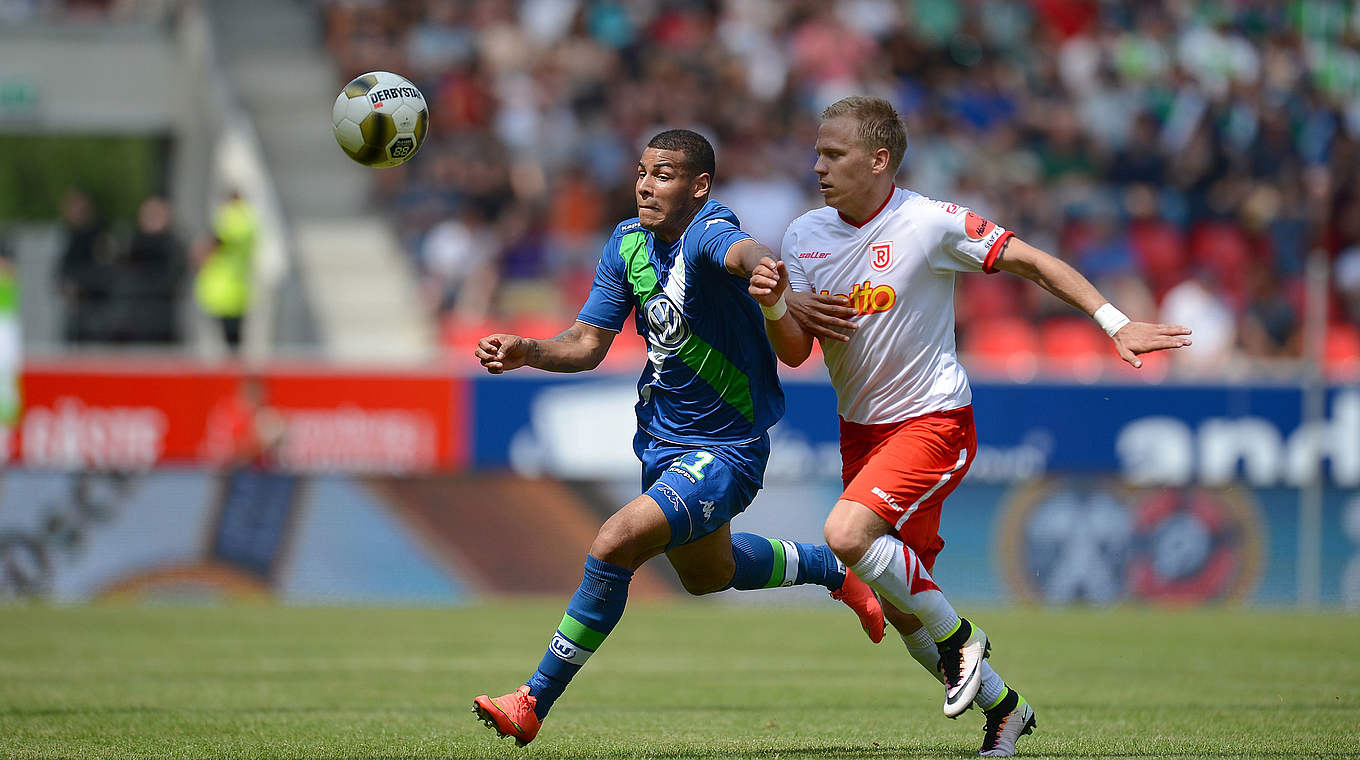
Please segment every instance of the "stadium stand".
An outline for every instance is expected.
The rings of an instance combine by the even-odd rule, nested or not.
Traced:
[[[622,3],[564,1],[379,4],[328,0],[316,3],[327,47],[345,74],[383,67],[408,71],[433,104],[432,136],[418,161],[379,176],[378,194],[396,219],[412,266],[426,280],[427,303],[451,352],[466,353],[459,323],[521,311],[525,290],[558,294],[539,299],[539,312],[559,325],[572,317],[602,236],[613,221],[631,215],[629,166],[638,145],[660,126],[698,125],[716,141],[720,163],[717,192],[751,223],[765,218],[762,199],[792,198],[792,213],[812,206],[809,146],[819,107],[843,94],[862,90],[892,97],[907,118],[911,143],[901,183],[929,195],[965,203],[1083,268],[1102,285],[1123,275],[1143,280],[1158,305],[1175,286],[1199,276],[1230,309],[1226,353],[1233,363],[1259,358],[1262,347],[1239,336],[1249,310],[1249,271],[1267,269],[1275,297],[1296,291],[1311,248],[1338,264],[1360,257],[1360,20],[1353,4],[1315,0],[1297,3],[926,3],[860,2]],[[438,278],[439,250],[429,231],[468,208],[477,219],[492,295],[446,286]],[[962,305],[958,327],[964,344],[996,315]],[[1012,315],[1037,324],[1055,313],[1052,305],[1026,298]],[[1330,310],[1339,335],[1355,325],[1357,308]],[[1301,341],[1285,335],[1285,355],[1297,355]],[[778,223],[762,242],[777,247]]]

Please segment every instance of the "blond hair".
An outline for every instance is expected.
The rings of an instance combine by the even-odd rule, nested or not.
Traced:
[[[906,127],[890,102],[881,98],[869,96],[850,96],[837,101],[826,108],[821,115],[823,121],[841,117],[854,118],[858,124],[858,138],[863,147],[871,151],[886,148],[889,152],[889,169],[895,174],[903,159],[907,148]]]

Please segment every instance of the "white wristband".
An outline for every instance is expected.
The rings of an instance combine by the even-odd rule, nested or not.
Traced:
[[[780,321],[787,311],[787,302],[785,297],[785,293],[781,293],[778,299],[774,305],[768,307],[762,304],[759,306],[766,320],[771,321]]]
[[[1130,323],[1130,319],[1111,304],[1107,302],[1098,308],[1092,316],[1099,325],[1110,337],[1114,337],[1117,332],[1125,326]]]

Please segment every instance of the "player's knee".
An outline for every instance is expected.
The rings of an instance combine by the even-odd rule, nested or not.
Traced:
[[[825,523],[824,533],[828,546],[837,557],[848,566],[853,565],[860,560],[868,549],[864,534],[858,527],[845,521],[835,520],[834,516]]]
[[[723,590],[731,583],[733,574],[730,567],[728,572],[724,573],[721,569],[714,568],[700,571],[691,571],[679,576],[686,593],[697,596],[713,593]]]
[[[590,548],[590,554],[598,559],[627,567],[631,566],[633,559],[638,552],[638,533],[626,522],[610,520],[601,527]]]
[[[676,572],[680,577],[680,585],[684,586],[684,590],[699,597],[725,589],[732,584],[732,576],[738,569],[732,564],[719,564],[713,566],[698,568],[689,568],[683,572]]]

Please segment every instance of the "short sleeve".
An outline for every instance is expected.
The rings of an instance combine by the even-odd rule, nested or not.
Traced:
[[[697,249],[698,258],[722,270],[726,269],[726,253],[732,245],[742,240],[751,239],[749,235],[727,219],[713,218],[702,222],[702,227],[698,230]]]
[[[781,258],[785,264],[788,273],[790,289],[795,292],[811,292],[812,288],[797,254],[797,233],[794,225],[790,225],[784,236],[781,248]]]
[[[620,254],[620,238],[615,236],[605,245],[588,298],[577,316],[579,321],[616,332],[620,331],[633,306],[633,300],[623,269],[623,260]]]
[[[1013,233],[968,209],[957,204],[941,201],[928,201],[925,205],[927,211],[921,215],[921,226],[927,238],[924,242],[930,267],[938,271],[982,272],[993,273],[996,259]]]

